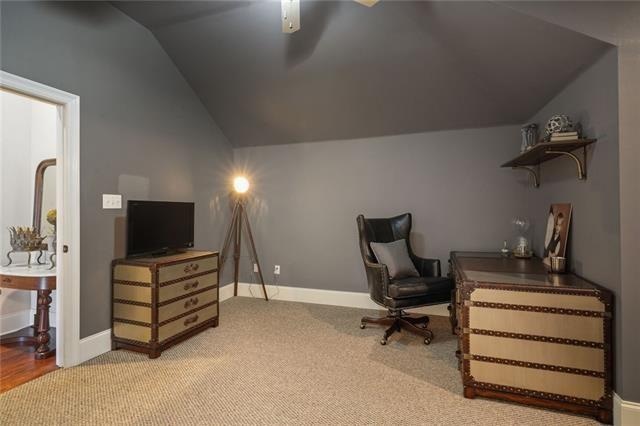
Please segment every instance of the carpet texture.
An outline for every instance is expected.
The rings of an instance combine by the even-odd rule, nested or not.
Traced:
[[[59,370],[0,395],[0,423],[4,425],[25,424],[173,424],[352,424],[541,425],[591,425],[597,423],[587,418],[512,404],[480,399],[470,400],[462,398],[462,388],[454,354],[456,343],[450,331],[447,317],[431,317],[435,338],[430,346],[425,346],[420,338],[408,334],[394,335],[385,347],[378,343],[383,329],[372,326],[360,331],[359,317],[376,312],[346,308],[235,297],[221,304],[220,325],[174,347],[155,360],[149,360],[146,356],[122,350],[107,353],[77,367]]]

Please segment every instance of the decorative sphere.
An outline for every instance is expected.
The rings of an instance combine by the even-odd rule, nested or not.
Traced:
[[[566,115],[562,114],[558,114],[551,117],[548,121],[545,128],[545,132],[547,136],[551,136],[552,133],[564,132],[573,130],[573,123],[571,119]]]
[[[235,176],[233,183],[235,191],[239,193],[244,193],[248,191],[250,185],[248,180],[246,177],[242,176],[237,176],[236,178]]]

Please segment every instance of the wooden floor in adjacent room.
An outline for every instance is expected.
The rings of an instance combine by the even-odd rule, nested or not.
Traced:
[[[46,374],[57,369],[55,356],[42,360],[36,360],[34,357],[34,347],[15,344],[0,344],[0,393],[5,392],[22,384]],[[31,327],[11,334],[25,334],[31,330]],[[55,330],[51,329],[52,339],[55,335]]]

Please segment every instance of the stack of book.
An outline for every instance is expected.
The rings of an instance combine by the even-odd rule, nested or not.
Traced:
[[[572,131],[568,132],[555,132],[551,134],[550,142],[557,142],[570,141],[574,140],[579,139],[578,132],[576,131]]]

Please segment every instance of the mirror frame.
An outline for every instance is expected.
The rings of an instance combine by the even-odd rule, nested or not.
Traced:
[[[45,159],[38,164],[35,175],[34,200],[33,220],[32,227],[36,230],[39,235],[40,229],[42,214],[43,189],[45,172],[48,167],[56,165],[56,159]]]

